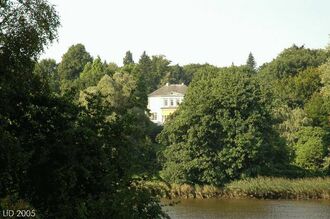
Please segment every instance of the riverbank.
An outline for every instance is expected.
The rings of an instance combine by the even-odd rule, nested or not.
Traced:
[[[262,177],[253,178],[235,181],[225,185],[224,187],[218,187],[210,185],[199,185],[177,184],[168,184],[164,182],[156,181],[151,181],[144,183],[147,187],[156,191],[164,198],[194,198],[198,199],[213,198],[233,198],[237,199],[244,198],[271,199],[296,199],[300,200],[309,199],[325,199],[330,200],[330,177],[320,178],[313,178],[291,179],[282,178]]]

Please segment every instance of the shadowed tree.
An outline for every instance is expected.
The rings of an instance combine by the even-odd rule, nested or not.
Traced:
[[[36,64],[34,69],[34,73],[39,76],[41,80],[44,84],[49,86],[50,91],[57,93],[61,92],[60,91],[60,84],[58,72],[57,68],[58,66],[55,60],[53,59],[44,59],[37,63]]]
[[[135,64],[134,63],[134,62],[132,54],[130,51],[127,51],[124,58],[123,59],[123,65]]]

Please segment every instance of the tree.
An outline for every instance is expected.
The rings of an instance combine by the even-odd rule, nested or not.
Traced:
[[[127,51],[124,58],[123,59],[123,65],[135,64],[134,63],[134,62],[132,54],[130,51]]]
[[[296,153],[295,162],[297,165],[310,170],[321,170],[323,166],[324,159],[327,154],[327,146],[325,143],[325,138],[326,132],[322,128],[316,127],[305,127],[297,133],[297,141],[294,146],[296,151],[294,152]]]
[[[140,73],[141,75],[145,75],[149,73],[150,71],[151,73],[151,67],[152,65],[150,57],[147,55],[146,51],[144,51],[141,56],[139,60],[139,67],[141,72]]]
[[[321,92],[323,96],[329,97],[330,95],[330,60],[329,60],[319,68],[321,73],[320,78],[321,76],[321,80],[323,87],[322,85],[322,90]]]
[[[147,96],[150,88],[149,87],[150,82],[149,84],[150,79],[149,74],[151,73],[152,69],[152,65],[150,57],[146,54],[145,50],[140,58],[138,65],[132,69],[132,73],[134,77],[137,82],[137,87],[135,92],[137,97],[138,97],[139,101],[144,108],[146,108],[147,104]]]
[[[205,73],[191,83],[183,103],[170,120],[166,123],[159,137],[161,142],[167,146],[163,155],[164,164],[160,175],[166,180],[170,182],[183,183],[220,184],[239,177],[257,175],[265,167],[277,162],[286,162],[286,152],[284,147],[280,142],[277,134],[272,127],[272,119],[266,105],[266,101],[262,94],[258,83],[239,68],[228,68],[212,73]]]
[[[0,158],[0,199],[9,196],[14,199],[18,198],[31,199],[27,194],[31,191],[23,189],[27,178],[27,171],[30,167],[30,162],[32,157],[33,145],[36,133],[29,129],[29,124],[34,123],[36,127],[39,123],[30,118],[39,115],[34,102],[40,101],[47,93],[39,79],[33,72],[34,66],[39,54],[43,51],[44,46],[52,42],[57,36],[57,29],[60,23],[56,12],[53,6],[42,0],[39,1],[1,1],[0,6],[0,95],[1,100],[0,109],[0,149],[1,153]]]
[[[320,93],[315,93],[306,104],[305,107],[305,113],[306,111],[308,117],[312,120],[312,124],[313,126],[317,126],[325,128],[325,129],[330,128],[329,123],[329,116],[330,112],[329,103],[329,97],[324,97],[319,94]]]
[[[114,109],[102,107],[98,97],[90,101],[89,108],[84,108],[76,105],[69,99],[51,93],[40,79],[40,73],[33,73],[34,65],[44,46],[55,39],[57,27],[59,26],[58,17],[53,7],[43,0],[33,0],[31,1],[1,1],[0,6],[0,68],[1,72],[0,83],[1,92],[0,119],[0,209],[3,209],[3,201],[10,200],[10,203],[28,203],[28,207],[36,208],[38,218],[153,218],[167,217],[161,211],[158,200],[137,181],[132,180],[134,163],[124,162],[134,142],[140,140],[139,137],[128,139],[127,135],[132,132],[130,125],[135,122],[133,113],[122,112],[123,116],[111,123],[106,120],[105,113]],[[141,154],[134,154],[137,158]]]
[[[256,70],[256,62],[254,57],[250,51],[248,58],[246,62],[246,65],[253,70]]]
[[[43,51],[44,46],[52,42],[57,36],[57,28],[59,25],[59,19],[53,6],[48,4],[46,1],[22,1],[18,2],[6,1],[2,1],[0,5],[0,52],[1,58],[0,62],[2,75],[6,71],[5,67],[18,68],[30,70],[34,66],[30,59],[36,59],[39,54]]]
[[[62,93],[68,91],[72,86],[72,81],[78,78],[80,74],[83,70],[86,64],[93,61],[91,56],[86,50],[83,44],[77,44],[71,46],[66,53],[62,56],[62,60],[58,67],[58,70],[61,82],[61,89]]]
[[[57,69],[57,64],[55,60],[53,59],[44,59],[35,64],[34,73],[39,76],[41,80],[44,84],[49,86],[49,88],[52,92],[59,93],[60,91],[60,84],[59,77]]]
[[[189,64],[184,66],[183,65],[183,70],[185,75],[184,78],[184,84],[189,85],[190,83],[196,75],[198,76],[201,72],[205,73],[206,72],[211,72],[215,71],[216,72],[220,69],[215,66],[208,64]]]
[[[127,104],[131,104],[129,101],[131,97],[132,93],[136,87],[136,83],[131,75],[120,73],[116,73],[111,77],[105,74],[99,81],[96,86],[89,87],[85,90],[80,93],[80,101],[86,105],[87,97],[91,95],[99,93],[102,97],[103,104],[109,107],[114,109],[127,108]]]
[[[313,94],[320,91],[321,87],[320,71],[316,68],[308,68],[302,71],[291,77],[279,79],[274,81],[273,82],[271,89],[273,89],[274,94],[276,99],[280,100],[282,103],[287,105],[292,108],[299,107],[304,107],[304,104],[311,98]]]
[[[119,70],[119,68],[117,64],[112,62],[108,64],[106,70],[106,71],[108,75],[112,75]]]
[[[170,60],[166,59],[166,57],[162,55],[158,55],[156,56],[152,56],[151,63],[152,61],[152,69],[150,73],[149,87],[148,92],[149,93],[155,90],[161,86],[165,85],[168,82],[163,81],[163,84],[161,84],[161,79],[163,79],[167,73],[171,71],[170,63],[172,62]]]
[[[310,67],[310,68],[317,67],[326,62],[329,55],[325,50],[317,49],[307,49],[303,46],[299,47],[294,44],[292,47],[285,49],[271,62],[263,66],[260,70],[261,75],[268,77],[270,78],[266,80],[273,79],[277,79],[286,78],[290,76],[294,76]]]
[[[283,106],[282,108],[278,107],[274,110],[278,111],[276,116],[281,122],[276,125],[279,132],[285,139],[290,149],[291,155],[291,159],[294,155],[292,153],[294,149],[293,148],[294,143],[297,139],[297,132],[298,132],[302,129],[307,126],[310,126],[312,122],[310,118],[308,118],[306,113],[303,109],[299,108],[296,108],[292,110],[288,107]]]
[[[80,90],[82,90],[90,86],[95,86],[104,75],[107,74],[108,66],[106,63],[102,63],[100,57],[96,57],[98,58],[94,59],[93,63],[90,63],[90,62],[85,65],[84,69],[77,80],[76,84],[77,83]]]
[[[136,85],[133,76],[125,73],[116,73],[111,77],[105,74],[97,85],[88,88],[81,93],[80,101],[94,117],[103,118],[102,123],[106,123],[100,127],[99,135],[104,139],[103,147],[108,152],[107,154],[113,175],[111,176],[114,181],[114,188],[111,189],[104,206],[116,206],[109,209],[111,216],[115,218],[158,218],[164,215],[160,211],[160,207],[149,191],[140,186],[137,177],[142,174],[146,176],[153,172],[154,165],[151,160],[153,154],[151,142],[148,136],[149,129],[152,124],[142,108],[135,104],[134,97],[134,92]],[[131,206],[125,211],[120,211],[125,207]],[[139,202],[138,207],[135,205]]]
[[[162,79],[160,83],[163,85],[167,83],[174,84],[180,84],[185,82],[185,73],[183,69],[184,68],[179,65],[178,64],[170,67],[169,71]]]

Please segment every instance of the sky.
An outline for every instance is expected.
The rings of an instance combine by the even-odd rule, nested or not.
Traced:
[[[245,63],[249,53],[252,52],[258,65],[268,62],[275,58],[283,49],[295,44],[299,46],[304,45],[309,48],[325,48],[329,42],[330,26],[330,0],[92,0],[48,0],[54,5],[60,16],[61,24],[58,41],[48,46],[41,58],[53,58],[60,62],[62,56],[72,44],[82,43],[93,57],[99,56],[104,60],[122,65],[122,61],[126,51],[131,50],[134,60],[137,61],[144,50],[149,55],[164,55],[174,64],[207,63],[219,66],[238,65]]]

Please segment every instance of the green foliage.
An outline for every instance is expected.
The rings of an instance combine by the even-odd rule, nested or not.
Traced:
[[[21,141],[28,142],[32,140],[21,133],[22,129],[27,132],[25,125],[31,116],[30,111],[31,102],[37,95],[41,95],[46,92],[40,89],[42,86],[40,82],[32,72],[34,68],[34,61],[43,50],[43,46],[51,42],[56,38],[57,34],[56,30],[59,25],[59,20],[54,8],[45,1],[21,1],[17,2],[7,1],[2,1],[0,5],[0,94],[1,101],[0,108],[0,149],[1,153],[0,158],[0,198],[17,193],[20,188],[21,177],[29,161],[30,155],[24,152],[24,148],[21,145]]]
[[[296,155],[295,162],[297,165],[307,169],[313,170],[317,170],[321,169],[323,165],[323,161],[326,155],[327,151],[327,146],[325,143],[325,138],[326,132],[322,128],[316,127],[303,127],[296,135],[297,139],[294,145]]]
[[[329,97],[330,95],[330,58],[326,63],[321,66],[320,65],[321,76],[320,76],[322,80],[322,86],[323,84],[322,91],[321,91],[323,96]],[[329,51],[330,53],[330,50]]]
[[[181,183],[197,183],[220,184],[226,181],[245,175],[256,175],[263,166],[269,165],[273,162],[285,162],[284,149],[279,142],[278,137],[272,128],[272,120],[268,111],[258,83],[247,75],[242,68],[229,68],[213,74],[201,74],[199,80],[195,80],[190,86],[183,103],[170,121],[166,123],[160,137],[161,142],[168,146],[164,152],[164,165],[161,173],[166,181]]]
[[[141,55],[139,62],[136,66],[128,65],[129,67],[124,66],[123,70],[127,72],[131,71],[134,76],[135,80],[137,81],[137,85],[136,94],[142,106],[146,108],[147,104],[147,95],[156,89],[161,85],[161,81],[164,76],[169,72],[170,66],[169,68],[170,61],[165,58],[166,57],[161,55],[159,56],[154,56],[153,55],[151,59],[145,52]],[[163,79],[162,83],[166,83]]]
[[[115,63],[109,63],[107,66],[106,71],[107,69],[107,74],[109,75],[113,75],[115,72],[119,70],[119,68],[117,64]]]
[[[80,90],[82,90],[90,86],[92,86],[96,85],[101,78],[106,74],[107,74],[107,65],[101,61],[100,57],[96,57],[98,58],[94,59],[93,63],[87,63],[84,68],[76,82]]]
[[[204,73],[207,72],[213,72],[218,70],[219,69],[215,66],[208,64],[191,64],[183,66],[183,70],[185,73],[184,80],[184,84],[189,85],[192,80],[194,77],[202,72]]]
[[[126,84],[121,81],[125,76],[115,74],[112,80],[107,74],[101,79],[95,92],[89,95],[87,99],[87,106],[86,110],[91,117],[97,121],[93,130],[97,130],[98,135],[101,139],[102,144],[101,146],[104,150],[106,158],[108,174],[105,176],[105,188],[99,190],[104,194],[97,202],[91,202],[92,211],[97,214],[90,214],[89,217],[106,218],[110,217],[115,218],[162,218],[167,216],[161,210],[158,199],[151,192],[140,186],[139,174],[146,177],[153,167],[149,161],[149,146],[146,134],[146,128],[150,123],[144,112],[135,107],[130,101],[129,95],[132,95],[127,90]],[[120,99],[113,97],[112,88],[108,89],[105,85],[111,83],[110,87],[121,87],[120,93],[124,99]],[[118,101],[123,104],[121,106]]]
[[[185,73],[182,67],[178,65],[173,65],[175,66],[170,66],[169,72],[163,77],[160,83],[161,84],[163,85],[167,83],[174,84],[180,84],[185,82]]]
[[[324,97],[319,94],[320,93],[315,93],[310,100],[306,103],[305,108],[307,115],[312,121],[312,125],[317,126],[319,126],[325,128],[329,128],[329,116],[330,112],[329,103],[329,97]]]
[[[301,72],[295,77],[293,79],[293,85],[295,98],[297,103],[301,105],[305,104],[306,100],[310,99],[311,97],[314,93],[319,91],[321,86],[321,80],[319,76],[319,72],[318,69],[308,68],[307,69]]]
[[[278,131],[280,134],[285,140],[288,147],[288,156],[290,157],[291,161],[293,160],[295,156],[294,151],[294,146],[293,146],[297,139],[297,132],[298,132],[303,128],[307,126],[311,125],[312,122],[310,118],[307,117],[307,115],[304,110],[300,108],[296,108],[292,110],[288,107],[284,105],[284,106],[276,108],[273,113],[274,117],[277,118],[278,122],[275,126]]]
[[[101,79],[96,86],[89,87],[84,91],[80,92],[80,101],[85,105],[87,105],[89,96],[94,94],[101,95],[103,104],[104,105],[117,110],[124,109],[133,105],[130,101],[133,92],[136,87],[136,83],[132,76],[124,73],[115,73],[112,78],[108,75],[104,75]]]
[[[318,49],[307,49],[303,46],[299,47],[295,45],[284,50],[278,57],[268,64],[264,65],[261,69],[261,73],[268,77],[280,79],[281,78],[285,78],[290,76],[294,76],[298,73],[305,70],[309,67],[318,67],[326,61],[329,56],[324,50]]]
[[[255,71],[256,69],[256,62],[254,57],[252,53],[250,51],[248,58],[246,62],[247,67],[251,68],[250,69]]]
[[[98,57],[94,61],[82,44],[72,45],[63,56],[59,65],[52,59],[36,61],[44,46],[56,39],[59,20],[53,6],[42,0],[27,1],[3,1],[0,5],[0,137],[0,209],[6,206],[36,208],[40,218],[161,218],[168,217],[162,212],[156,192],[145,186],[144,180],[156,174],[161,164],[161,176],[169,182],[189,184],[172,186],[174,191],[188,197],[192,194],[209,197],[223,192],[212,186],[191,186],[196,183],[220,185],[233,179],[259,175],[280,175],[305,176],[309,174],[329,174],[329,88],[329,51],[307,49],[295,46],[285,50],[270,63],[262,66],[260,71],[255,69],[256,65],[251,53],[246,65],[241,67],[220,68],[207,64],[174,65],[163,55],[149,57],[144,51],[138,63],[134,63],[131,52],[127,52],[120,69],[115,63],[106,64]],[[146,114],[147,95],[167,82],[190,84],[184,102],[165,125],[164,129],[151,123]],[[161,145],[156,143],[156,135],[160,132],[159,138]],[[160,153],[158,162],[155,154]],[[60,92],[65,95],[55,95]]]
[[[134,92],[137,86],[133,76],[126,73],[116,73],[111,77],[105,74],[96,86],[89,87],[80,93],[80,101],[82,105],[86,106],[89,110],[95,114],[104,113],[106,121],[110,123],[115,122],[118,120],[127,120],[127,124],[125,124],[125,131],[122,133],[128,133],[126,137],[131,141],[130,153],[137,159],[132,166],[137,168],[135,174],[139,173],[148,174],[148,172],[154,172],[153,168],[156,163],[154,144],[152,141],[152,133],[155,128],[145,113],[144,109],[138,104],[136,104],[136,97]],[[108,110],[102,111],[91,109],[90,102],[90,98],[100,98],[99,104]],[[123,162],[127,162],[125,159]]]
[[[152,71],[150,76],[151,78],[149,91],[147,92],[151,92],[153,91],[157,88],[164,85],[168,82],[163,81],[163,84],[161,84],[161,79],[171,70],[169,64],[170,66],[171,61],[167,60],[165,56],[161,55],[157,56],[152,56],[151,62],[152,64]]]
[[[71,89],[72,85],[72,81],[78,78],[79,78],[80,74],[83,70],[85,66],[88,62],[92,62],[92,58],[90,54],[85,49],[84,45],[80,44],[76,44],[71,46],[66,53],[62,56],[62,60],[58,67],[58,70],[61,82],[61,89],[62,93],[63,93]]]
[[[134,64],[133,56],[131,52],[129,51],[127,51],[124,58],[123,59],[123,65],[127,65]]]
[[[316,68],[308,68],[301,72],[297,73],[297,75],[291,77],[280,79],[273,81],[273,85],[272,88],[275,95],[275,98],[282,102],[282,104],[288,105],[291,108],[299,107],[303,107],[306,102],[310,99],[313,94],[321,89],[321,82],[319,70]]]
[[[34,59],[43,51],[44,45],[46,45],[53,41],[57,36],[57,29],[60,23],[56,12],[53,5],[48,4],[47,1],[42,0],[38,1],[35,0],[31,1],[20,1],[16,2],[12,1],[1,1],[0,10],[0,49],[1,59],[0,61],[1,71],[5,71],[5,66],[14,68],[27,69],[31,70],[32,66],[30,60],[31,58]]]
[[[57,64],[55,60],[51,59],[44,59],[35,64],[34,72],[40,79],[45,86],[49,86],[50,91],[57,93],[60,93],[60,84],[59,77],[57,69]]]
[[[13,207],[21,206],[36,209],[38,218],[159,218],[166,217],[161,211],[158,199],[139,185],[138,175],[144,174],[144,167],[149,165],[148,137],[143,125],[150,123],[143,110],[135,108],[134,101],[131,101],[130,83],[126,83],[127,77],[114,75],[115,90],[108,95],[114,95],[114,103],[111,107],[103,104],[102,96],[96,95],[88,99],[88,107],[78,107],[71,99],[52,94],[45,84],[55,72],[55,63],[51,60],[42,61],[34,68],[35,61],[45,45],[54,40],[59,23],[57,15],[52,6],[44,0],[36,1],[5,1],[0,3],[0,46],[0,96],[2,101],[0,107],[0,209],[9,205]],[[58,70],[64,90],[77,78],[87,62],[93,61],[80,43],[70,48],[64,56]],[[88,72],[84,76],[94,79],[94,75]],[[115,114],[115,119],[108,120],[108,116]],[[130,104],[120,105],[119,101],[126,101]],[[114,66],[107,66],[106,73]],[[96,67],[95,74],[100,73]],[[119,92],[122,96],[116,96]]]

